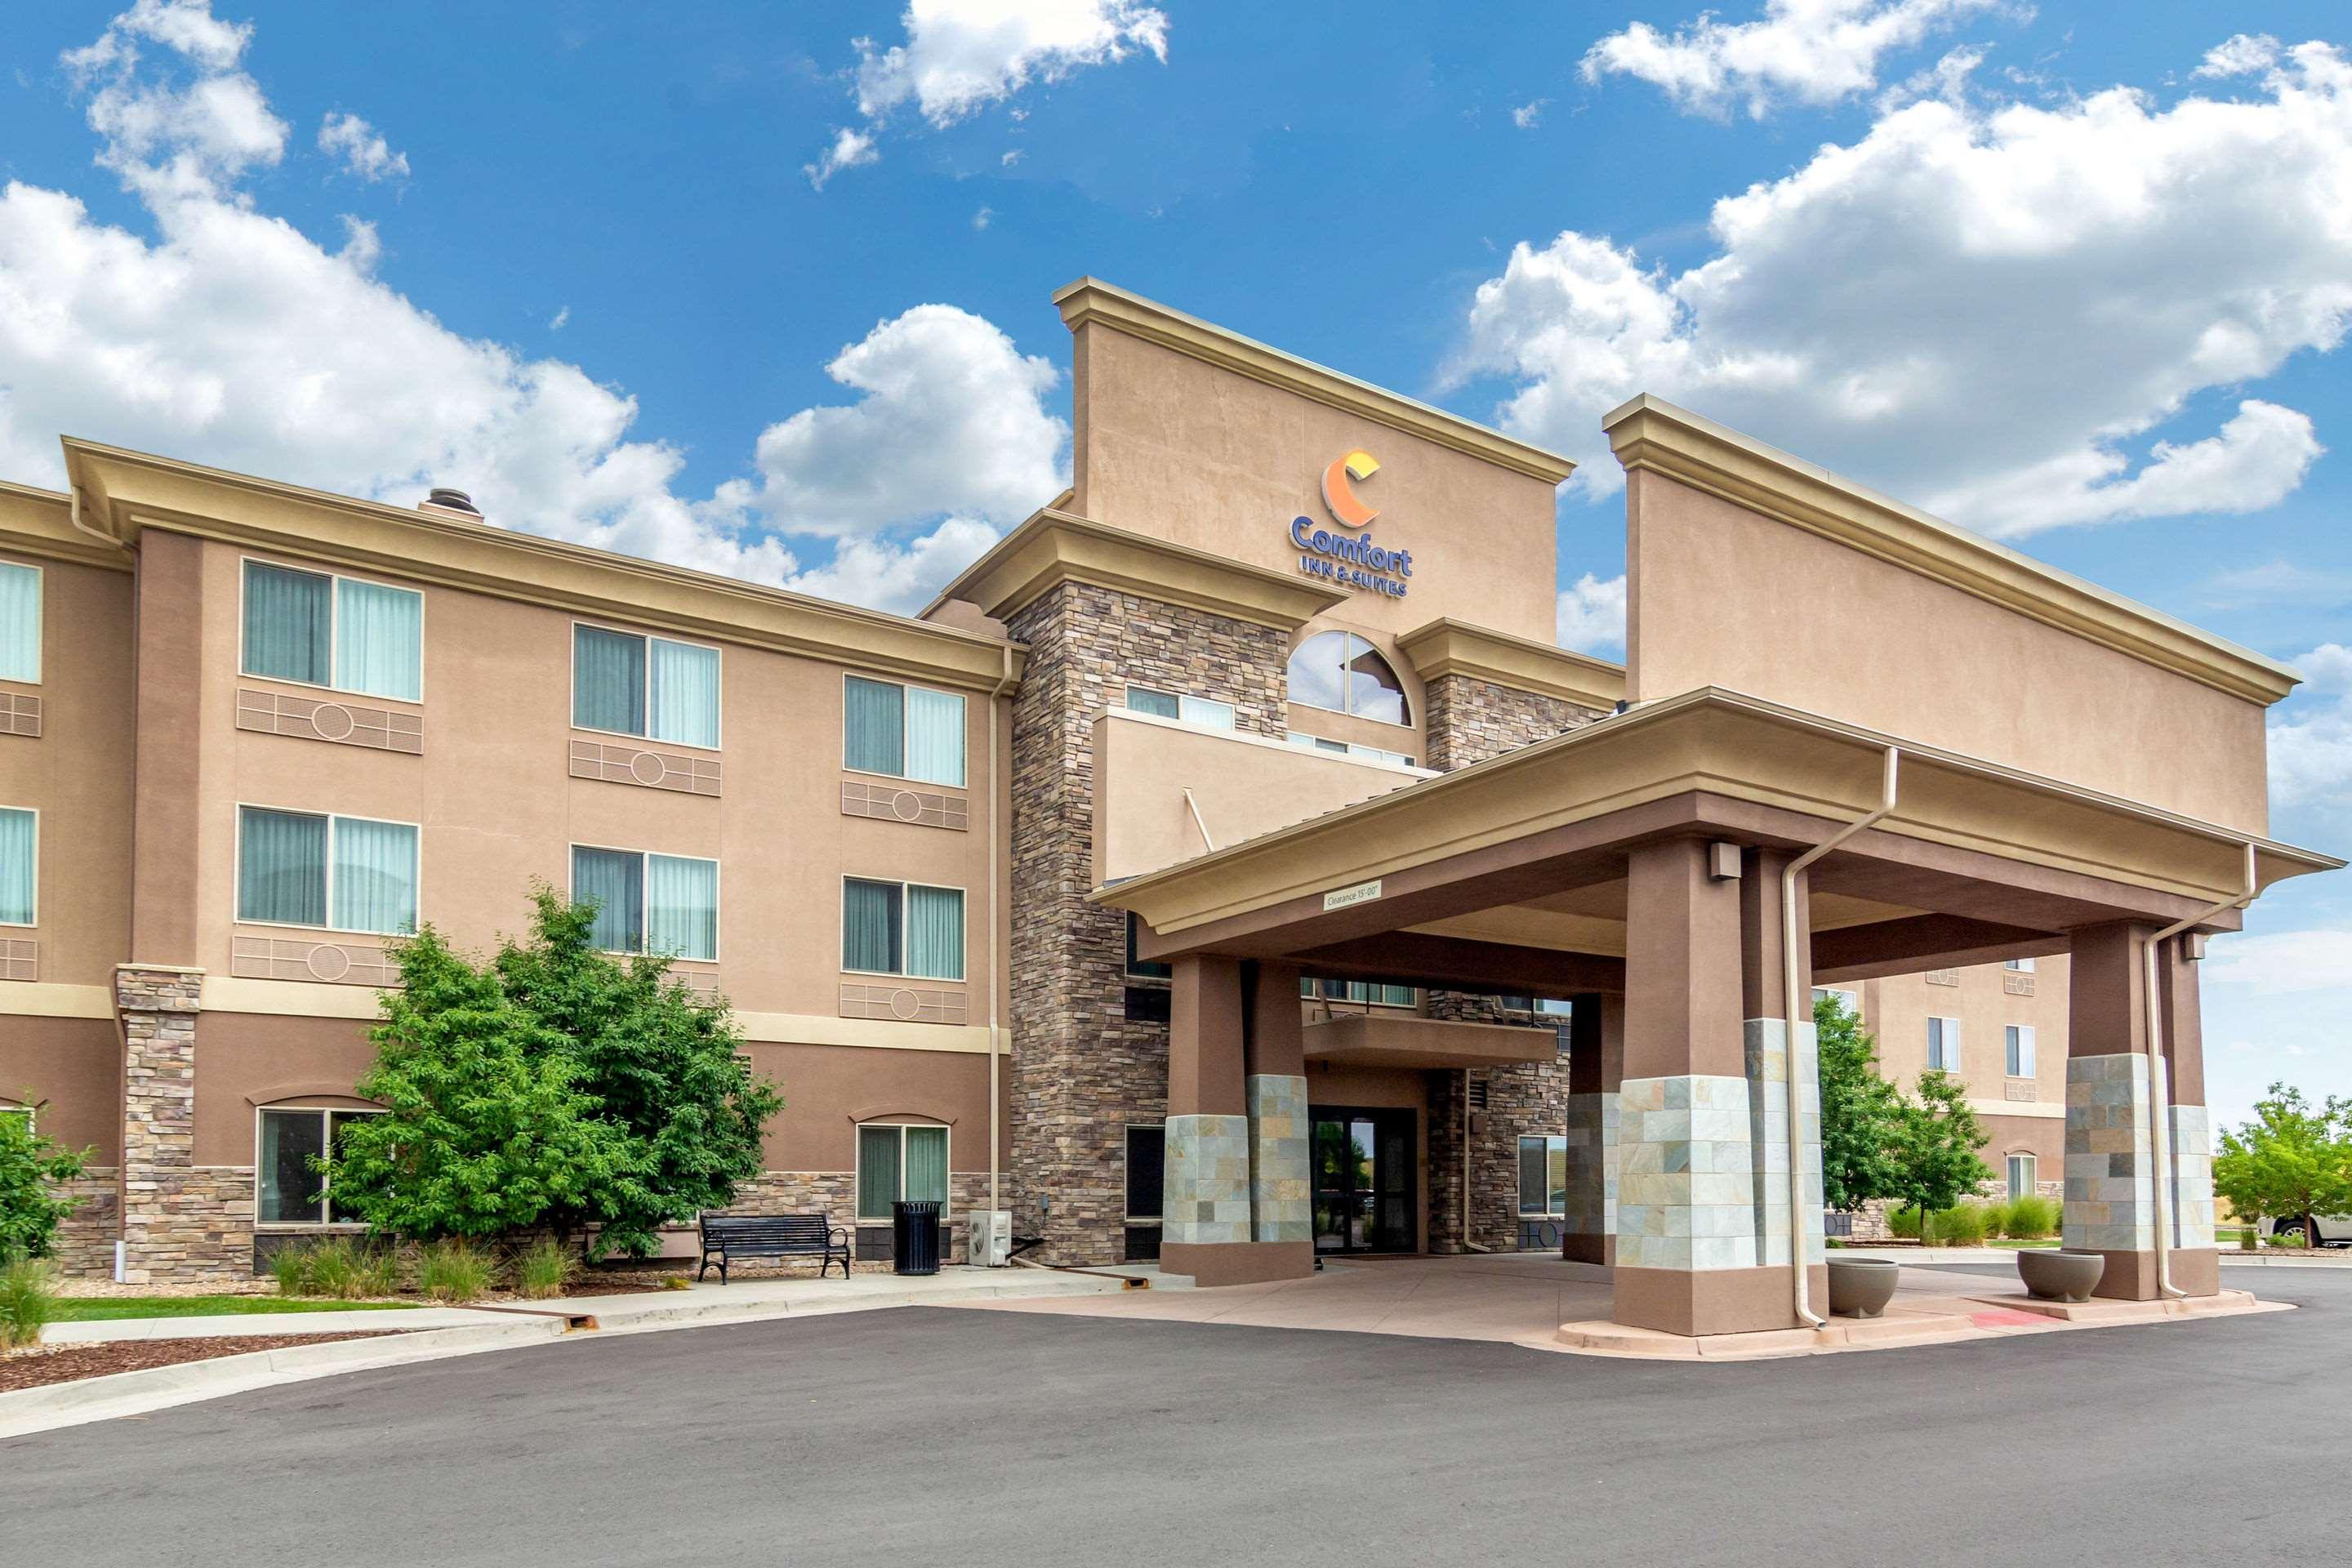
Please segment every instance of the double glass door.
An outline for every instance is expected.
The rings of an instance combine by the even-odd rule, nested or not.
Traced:
[[[1311,1110],[1313,1127],[1314,1240],[1318,1254],[1416,1251],[1414,1203],[1416,1165],[1414,1114],[1412,1110],[1316,1107]]]

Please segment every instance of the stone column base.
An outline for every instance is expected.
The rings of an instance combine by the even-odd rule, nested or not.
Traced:
[[[1619,1324],[1689,1336],[1790,1329],[1801,1326],[1793,1308],[1791,1274],[1787,1267],[1689,1270],[1621,1266],[1615,1268],[1612,1319]],[[1828,1285],[1826,1264],[1816,1264],[1808,1269],[1808,1293],[1816,1315],[1826,1315]]]
[[[2104,1250],[2107,1267],[2094,1294],[2098,1298],[2132,1300],[2152,1300],[2159,1299],[2156,1253],[2152,1250]],[[2207,1247],[2168,1249],[2167,1264],[2173,1288],[2190,1297],[2208,1297],[2219,1294],[2218,1248]]]
[[[1196,1244],[1249,1244],[1253,1239],[1249,1118],[1244,1115],[1174,1115],[1166,1118],[1164,1137],[1163,1247]]]
[[[1246,1079],[1254,1241],[1260,1243],[1306,1243],[1311,1241],[1310,1128],[1307,1080],[1302,1075],[1253,1075]]]
[[[1208,1288],[1307,1278],[1315,1271],[1312,1242],[1189,1244],[1163,1241],[1159,1263],[1162,1273],[1191,1276],[1198,1287]]]

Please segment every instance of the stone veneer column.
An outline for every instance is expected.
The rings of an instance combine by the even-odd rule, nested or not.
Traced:
[[[1623,996],[1594,993],[1572,997],[1566,1110],[1566,1201],[1561,1249],[1566,1259],[1605,1265],[1615,1262],[1619,1180],[1620,1096],[1623,1068]]]
[[[1245,1048],[1253,1241],[1308,1246],[1312,1245],[1311,1131],[1299,992],[1300,971],[1293,965],[1265,963],[1251,966],[1246,975],[1247,1022]]]
[[[194,1164],[194,1073],[203,970],[152,965],[124,965],[115,971],[115,1001],[123,1037],[123,1110],[121,1217],[127,1283],[163,1283],[250,1275],[251,1189],[239,1173],[200,1172]]]
[[[1805,1217],[1801,1239],[1809,1268],[1816,1271],[1809,1283],[1809,1308],[1825,1317],[1827,1290],[1817,1032],[1810,1016],[1788,1019],[1780,883],[1790,857],[1783,851],[1749,848],[1742,853],[1740,883],[1743,1047],[1748,1082],[1758,1265],[1785,1270],[1790,1265],[1790,1117],[1795,1116],[1797,1171]],[[1810,939],[1801,933],[1797,956],[1800,1006],[1811,1000]],[[1808,879],[1801,876],[1796,888],[1797,931],[1810,932]]]
[[[1060,582],[1008,617],[1009,634],[1031,651],[1014,701],[1011,751],[1013,1035],[1008,1089],[1013,1146],[1008,1194],[1021,1232],[1043,1237],[1042,1261],[1079,1264],[1117,1263],[1123,1256],[1126,1127],[1160,1122],[1167,1102],[1169,1025],[1125,1016],[1125,920],[1121,911],[1089,904],[1095,781],[1091,725],[1103,710],[1121,702],[1128,680],[1233,703],[1239,732],[1280,739],[1286,732],[1285,678],[1289,641],[1284,629],[1178,606],[1076,581]],[[1168,1158],[1178,1153],[1171,1128]]]

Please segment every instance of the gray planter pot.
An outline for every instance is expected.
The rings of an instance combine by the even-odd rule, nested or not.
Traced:
[[[2104,1274],[2106,1260],[2101,1253],[2063,1248],[2055,1250],[2024,1249],[2016,1254],[2020,1276],[2029,1293],[2035,1298],[2074,1303],[2088,1302]]]
[[[1891,1300],[1896,1287],[1900,1265],[1891,1260],[1857,1258],[1844,1259],[1832,1257],[1827,1260],[1831,1314],[1871,1319],[1879,1316]]]

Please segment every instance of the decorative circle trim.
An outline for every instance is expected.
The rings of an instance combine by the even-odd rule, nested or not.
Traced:
[[[662,758],[649,752],[638,752],[632,758],[628,766],[633,778],[639,784],[651,786],[660,784],[667,775],[667,768]]]
[[[340,741],[349,738],[355,727],[355,718],[350,709],[339,703],[327,702],[317,705],[310,716],[311,726],[322,740]]]
[[[922,795],[908,789],[895,792],[891,807],[894,816],[899,821],[911,824],[919,821],[924,809]]]
[[[340,981],[349,974],[352,965],[351,954],[341,947],[331,944],[319,944],[310,949],[305,959],[305,965],[315,979],[327,982]]]
[[[901,1021],[913,1021],[920,1015],[921,998],[919,993],[911,989],[900,988],[890,992],[889,1005],[894,1016]]]

